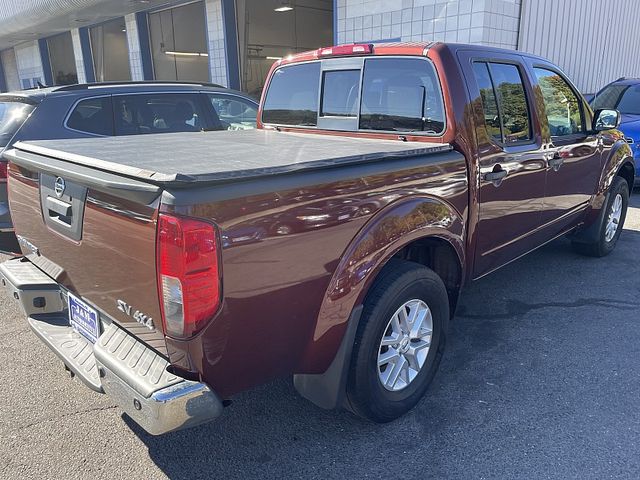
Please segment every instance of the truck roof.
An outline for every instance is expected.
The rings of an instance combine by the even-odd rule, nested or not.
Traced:
[[[459,50],[477,50],[487,53],[500,53],[518,55],[548,61],[544,58],[526,52],[518,51],[483,45],[428,41],[412,42],[356,43],[339,45],[311,50],[294,54],[277,61],[273,67],[288,64],[327,58],[335,58],[343,56],[365,56],[398,55],[425,56],[429,49],[445,48],[455,52]],[[358,47],[370,48],[370,52],[359,52]],[[349,53],[349,47],[357,47],[353,52]],[[330,49],[333,53],[328,53]]]
[[[408,157],[430,153],[451,151],[450,144],[419,142],[410,142],[282,132],[271,130],[248,130],[244,131],[196,132],[112,137],[16,142],[15,150],[63,160],[72,163],[147,181],[155,184],[192,185],[196,182],[220,182],[258,177],[347,164]]]

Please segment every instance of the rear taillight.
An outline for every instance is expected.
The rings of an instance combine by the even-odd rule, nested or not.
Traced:
[[[157,236],[157,274],[164,333],[169,336],[180,338],[190,337],[203,328],[216,312],[220,304],[220,283],[218,257],[218,245],[215,227],[210,223],[194,219],[161,214],[158,219]]]
[[[8,162],[4,161],[0,161],[0,183],[1,181],[5,181],[7,180],[8,172]]]

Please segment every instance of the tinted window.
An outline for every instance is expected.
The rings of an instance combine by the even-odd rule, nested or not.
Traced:
[[[547,118],[551,135],[556,136],[573,135],[584,131],[582,123],[582,117],[579,100],[567,82],[558,74],[552,71],[535,67],[534,71],[538,81],[544,100]]]
[[[609,85],[592,100],[591,104],[594,109],[617,109],[623,114],[640,115],[640,85]]]
[[[477,83],[479,88],[485,122],[488,135],[498,142],[502,142],[502,135],[500,119],[496,97],[488,67],[486,63],[481,63],[477,62],[473,64],[473,68]]]
[[[111,101],[111,97],[103,97],[99,98],[94,98],[83,100],[77,103],[70,115],[67,121],[67,127],[78,131],[95,134],[108,136],[113,135],[113,119]]]
[[[314,62],[305,64],[286,66],[276,70],[270,83],[264,104],[262,118],[265,123],[305,126],[315,126],[317,122],[318,96],[320,69],[320,62]]]
[[[200,131],[205,128],[205,122],[198,94],[140,94],[138,95],[114,96],[114,107],[115,129],[116,135],[130,135],[156,133],[181,132],[191,132]]]
[[[218,118],[222,123],[223,128],[230,130],[239,130],[252,129],[256,127],[256,123],[257,109],[253,103],[239,97],[224,95],[208,94],[209,98]]]
[[[442,97],[435,70],[430,62],[419,59],[380,58],[365,60],[360,120],[360,128],[369,130],[424,131],[433,134],[440,134],[444,129],[445,116]]]
[[[343,116],[356,117],[358,108],[357,102],[359,93],[360,74],[360,70],[342,70],[338,71],[328,71],[324,73],[323,78],[321,116]]]
[[[498,102],[503,135],[503,143],[510,143],[531,140],[531,133],[529,119],[529,113],[525,91],[521,76],[518,68],[514,65],[490,63],[490,71]]]

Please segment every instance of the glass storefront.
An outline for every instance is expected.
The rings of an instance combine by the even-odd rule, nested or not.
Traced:
[[[56,85],[76,84],[78,80],[71,33],[66,32],[61,34],[51,37],[46,40],[49,53],[49,58],[51,66],[53,82]]]
[[[333,41],[333,0],[297,0],[293,1],[271,0],[236,0],[237,11],[241,83],[241,89],[258,98],[269,70],[275,61],[290,54],[332,45]]]
[[[126,81],[131,79],[126,31],[124,18],[119,18],[90,28],[89,30],[91,45],[91,49],[96,82],[113,81]]]
[[[207,82],[209,78],[208,50],[206,37],[205,6],[203,0],[185,5],[150,13],[148,17],[152,56],[155,78],[159,80],[190,81],[200,81]]]

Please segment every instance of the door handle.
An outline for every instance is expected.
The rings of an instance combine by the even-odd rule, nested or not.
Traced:
[[[508,171],[503,169],[499,166],[495,166],[500,169],[494,169],[494,171],[488,172],[483,175],[483,180],[493,183],[496,187],[501,184],[503,179],[508,175]]]

